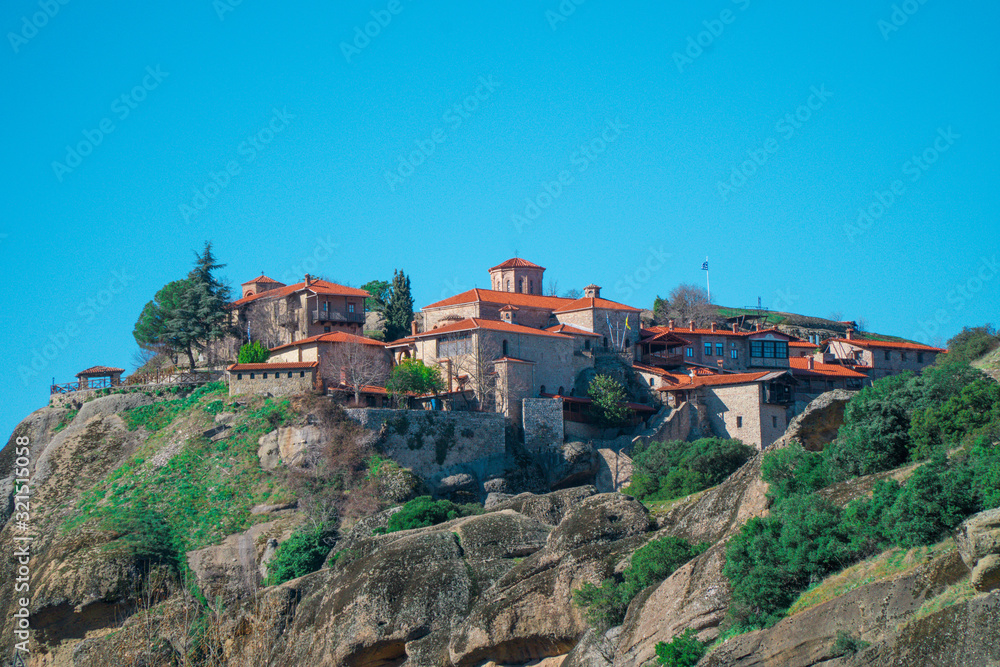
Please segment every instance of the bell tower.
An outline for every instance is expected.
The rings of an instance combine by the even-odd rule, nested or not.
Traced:
[[[490,269],[491,289],[495,291],[510,292],[541,295],[543,291],[543,279],[545,268],[523,259],[514,257]]]

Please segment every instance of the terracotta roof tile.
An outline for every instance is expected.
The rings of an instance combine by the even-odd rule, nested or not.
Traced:
[[[567,312],[594,308],[636,312],[640,312],[640,309],[629,306],[602,298],[584,297],[566,304],[558,308],[553,312]]]
[[[272,352],[292,347],[319,342],[328,343],[347,343],[351,342],[374,346],[385,347],[382,341],[338,331],[319,334],[286,344],[281,345],[271,349]]]
[[[545,268],[524,259],[515,257],[507,260],[491,268],[490,271],[507,268],[534,268],[543,269]]]
[[[590,331],[585,330],[566,324],[561,324],[546,328],[546,331],[557,333],[561,333],[569,335],[582,335],[596,337],[600,338],[600,334]]]
[[[316,279],[311,281],[308,287],[302,282],[246,296],[230,303],[228,307],[237,307],[261,298],[274,298],[281,297],[305,290],[318,294],[337,296],[351,296],[366,297],[371,296],[367,291],[349,287],[323,280]]]
[[[809,357],[793,357],[789,359],[789,366],[794,375],[824,377],[839,377],[865,379],[867,375],[838,364],[831,364],[815,362],[812,370],[808,368]]]
[[[889,349],[897,349],[946,353],[946,349],[934,347],[916,343],[899,341],[879,341],[867,339],[857,339],[833,338],[823,342],[840,342],[858,346],[864,348]]]
[[[314,368],[318,366],[318,362],[313,361],[311,362],[286,362],[264,363],[234,364],[230,365],[226,370],[233,371],[253,371],[260,370],[264,371],[275,370],[285,370]]]
[[[460,331],[484,329],[528,335],[546,336],[571,340],[570,336],[520,325],[506,323],[501,321],[476,318],[468,318],[461,321],[417,334],[416,338],[434,337],[438,335]]]
[[[104,366],[93,366],[76,374],[77,378],[84,375],[97,375],[119,373],[124,372],[124,369]]]
[[[440,301],[425,306],[422,310],[458,305],[462,305],[480,302],[498,305],[513,305],[521,307],[530,307],[549,310],[554,310],[572,301],[573,300],[561,297],[525,294],[523,293],[498,291],[475,288]]]
[[[262,275],[249,281],[242,283],[241,286],[256,283],[263,283],[276,284],[284,286],[284,284],[270,278],[262,274]]]

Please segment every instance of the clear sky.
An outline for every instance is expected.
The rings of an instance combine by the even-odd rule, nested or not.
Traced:
[[[543,265],[562,291],[596,282],[607,297],[645,308],[680,282],[704,283],[701,264],[708,255],[714,300],[734,307],[757,303],[808,314],[866,320],[872,330],[939,343],[965,326],[998,321],[998,92],[1000,6],[927,0],[805,3],[719,0],[677,3],[552,0],[482,3],[407,0],[277,3],[229,0],[101,6],[76,0],[8,0],[2,13],[0,112],[5,126],[0,247],[8,285],[0,294],[5,385],[0,420],[4,432],[46,401],[50,381],[69,382],[78,370],[97,364],[131,367],[134,319],[160,286],[185,275],[203,241],[210,238],[233,286],[264,272],[277,280],[299,279],[305,271],[355,286],[402,268],[411,276],[417,306],[488,282],[487,268],[515,254]]]

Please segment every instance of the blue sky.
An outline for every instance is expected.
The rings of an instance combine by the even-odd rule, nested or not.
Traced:
[[[486,268],[516,254],[546,266],[561,291],[597,282],[607,297],[645,307],[680,282],[704,282],[701,261],[710,256],[713,298],[734,307],[755,303],[810,314],[867,320],[872,330],[940,342],[965,326],[998,319],[998,125],[996,121],[1000,6],[983,2],[766,3],[756,0],[661,3],[561,2],[469,3],[406,0],[275,5],[254,0],[101,6],[70,0],[12,0],[4,5],[0,56],[5,147],[0,250],[9,281],[0,298],[6,383],[0,425],[6,432],[47,399],[47,387],[92,364],[131,366],[133,321],[160,286],[187,273],[195,250],[210,238],[233,286],[263,272],[279,280],[312,273],[354,286],[405,269],[418,306],[489,281]]]

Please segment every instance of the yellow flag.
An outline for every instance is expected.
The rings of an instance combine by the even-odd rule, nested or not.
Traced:
[[[627,314],[625,324],[625,328],[630,331],[630,327],[628,317],[629,317]]]

